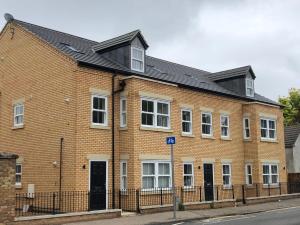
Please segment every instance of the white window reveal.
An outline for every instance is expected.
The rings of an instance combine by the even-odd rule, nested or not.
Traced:
[[[164,188],[170,188],[171,186],[171,167],[170,162],[164,162],[154,161],[152,162],[143,162],[142,165],[142,187],[143,189]]]
[[[102,125],[107,126],[107,97],[97,95],[93,95],[92,98],[92,123],[95,125]]]
[[[133,47],[131,47],[131,69],[136,71],[143,72],[144,72],[144,49]]]
[[[126,127],[127,125],[127,99],[122,97],[120,100],[120,127]]]
[[[248,118],[243,118],[243,125],[244,133],[243,131],[244,135],[244,139],[249,139],[250,137],[250,119]]]
[[[24,124],[24,105],[23,103],[19,103],[19,104],[14,105],[14,127],[23,126]]]
[[[210,112],[203,112],[201,113],[202,121],[201,119],[202,123],[202,135],[208,136],[212,136],[212,113]]]
[[[231,164],[223,164],[222,167],[223,184],[224,187],[229,188],[231,187]]]
[[[261,137],[262,139],[266,139],[275,140],[276,138],[276,121],[273,119],[263,119],[263,118],[259,121],[261,121]]]
[[[22,165],[20,164],[16,164],[16,180],[15,182],[16,186],[21,186],[22,180]]]
[[[246,164],[245,168],[246,182],[247,185],[252,185],[253,183],[252,169],[252,165],[250,164]]]
[[[249,78],[247,79],[246,80],[246,95],[250,97],[254,97],[254,80]]]
[[[142,126],[149,127],[154,127],[158,128],[169,129],[170,127],[170,103],[165,101],[157,100],[142,99],[141,120]]]
[[[119,178],[121,179],[120,184],[120,189],[122,190],[126,190],[127,188],[127,161],[121,161],[120,166],[120,173],[121,177]]]
[[[229,137],[229,116],[227,115],[221,115],[220,119],[221,131],[221,137]]]
[[[183,109],[181,110],[182,122],[182,133],[185,134],[192,134],[192,111],[188,109]]]
[[[184,187],[193,187],[194,185],[194,178],[193,163],[184,163],[184,169],[183,167],[184,171],[182,172],[184,172],[183,177],[184,175]]]
[[[263,184],[265,185],[269,184],[273,185],[277,185],[279,183],[279,179],[278,166],[277,164],[264,164],[263,167]]]

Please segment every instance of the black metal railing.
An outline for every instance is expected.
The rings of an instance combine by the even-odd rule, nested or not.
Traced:
[[[74,212],[80,212],[104,209],[111,209],[113,205],[112,202],[112,196],[115,192],[115,206],[125,211],[139,212],[142,207],[168,206],[172,204],[172,200],[173,192],[171,188],[153,188],[148,190],[136,189],[116,190],[114,193],[111,189],[103,192],[76,191],[50,192],[38,192],[33,194],[23,193],[16,194],[16,216],[30,216],[37,215],[58,214]],[[296,193],[300,193],[300,183],[289,183],[267,184],[256,183],[249,185],[241,184],[227,186],[219,185],[205,187],[201,186],[185,187],[176,187],[175,191],[178,201],[182,204],[196,203],[229,200],[234,200],[244,202],[248,198],[254,197],[271,196]]]

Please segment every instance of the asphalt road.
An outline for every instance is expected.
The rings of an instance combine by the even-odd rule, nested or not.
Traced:
[[[183,222],[179,223],[175,223],[172,225],[207,225],[211,224],[228,225],[300,225],[300,207],[292,207],[294,208],[275,210],[271,211],[262,213],[253,214],[237,216],[223,217],[216,218],[199,221]]]

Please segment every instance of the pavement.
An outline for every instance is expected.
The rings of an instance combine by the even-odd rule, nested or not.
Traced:
[[[72,223],[67,224],[70,225],[140,225],[173,224],[197,224],[201,224],[201,222],[214,218],[229,216],[248,215],[274,210],[290,208],[295,208],[300,207],[300,198],[293,199],[285,200],[252,205],[245,205],[236,207],[232,207],[215,209],[195,210],[185,211],[177,211],[177,219],[175,222],[172,218],[174,213],[170,212],[165,212],[150,214],[143,215],[126,213],[123,217],[112,219],[107,219],[95,221]],[[295,224],[300,224],[300,220]],[[269,224],[275,225],[275,223],[271,223]]]

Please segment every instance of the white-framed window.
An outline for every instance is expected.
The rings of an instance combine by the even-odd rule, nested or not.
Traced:
[[[254,97],[254,80],[249,78],[247,78],[246,81],[246,95],[250,97]]]
[[[227,115],[221,115],[220,118],[221,133],[221,137],[229,137],[230,133],[229,126],[229,116]]]
[[[202,135],[208,136],[212,136],[212,113],[210,112],[202,112],[201,114],[202,130]]]
[[[222,170],[223,182],[223,186],[228,188],[231,187],[231,164],[222,164]]]
[[[263,164],[263,184],[266,185],[270,184],[273,185],[277,185],[279,183],[279,179],[278,164]]]
[[[147,189],[160,188],[170,188],[171,186],[171,166],[170,162],[166,161],[145,161],[143,162],[142,163],[142,189],[147,190]]]
[[[261,118],[260,120],[261,128],[261,138],[264,139],[268,139],[275,140],[276,138],[276,120],[272,119],[265,118]]]
[[[121,97],[120,102],[120,127],[126,127],[127,125],[127,99],[125,97]]]
[[[188,109],[183,109],[181,110],[182,126],[182,133],[185,134],[192,134],[192,110]]]
[[[136,71],[143,72],[144,72],[144,49],[139,48],[135,47],[131,47],[131,69]]]
[[[170,127],[170,102],[166,101],[149,99],[142,98],[141,101],[142,102],[141,107],[141,122],[142,126],[149,127],[154,127],[158,128],[169,129]]]
[[[19,103],[14,105],[14,126],[16,127],[25,125],[24,124],[24,105],[23,103]]]
[[[22,165],[18,163],[16,165],[16,169],[15,173],[16,171],[15,180],[16,178],[15,183],[17,186],[20,186],[22,182]]]
[[[244,117],[243,120],[243,129],[244,139],[249,139],[250,137],[250,119],[248,117]]]
[[[252,167],[252,164],[246,164],[245,166],[245,170],[246,184],[248,185],[252,185],[253,183]]]
[[[187,162],[186,161],[183,165],[184,168],[183,169],[184,185],[184,187],[193,187],[194,185],[194,172],[193,163]]]
[[[120,163],[120,189],[122,190],[126,190],[127,188],[127,161],[123,160]]]
[[[106,96],[96,95],[92,95],[92,124],[97,125],[102,125],[107,126],[107,98]]]

